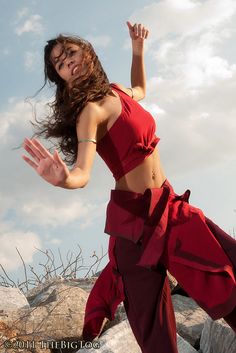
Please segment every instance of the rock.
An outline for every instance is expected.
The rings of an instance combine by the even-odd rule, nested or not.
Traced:
[[[208,316],[208,317],[204,325],[200,342],[200,348],[202,353],[236,353],[236,335],[230,327],[223,319],[214,321]]]
[[[91,353],[97,353],[99,350],[99,353],[122,353],[127,352],[127,346],[128,348],[128,353],[141,353],[141,350],[133,334],[129,324],[128,320],[125,320],[120,323],[114,326],[103,333],[98,339],[93,341],[93,345],[98,344],[100,348],[98,350],[95,346],[88,351]],[[78,353],[87,353],[89,348],[84,348],[80,350],[79,349]]]
[[[83,342],[86,346],[78,347],[81,343],[85,307],[89,293],[95,282],[97,277],[74,279],[55,278],[47,281],[35,288],[28,291],[25,297],[18,288],[0,287],[0,353],[50,353],[69,352],[87,353],[89,348],[89,353],[120,353],[127,352],[127,346],[129,353],[141,353],[141,350],[135,338],[128,322],[123,303],[119,304],[113,321],[104,320],[100,336],[92,342]],[[236,335],[224,320],[212,321],[204,311],[190,298],[175,294],[172,298],[175,313],[177,328],[178,353],[196,353],[200,342],[201,348],[200,353],[236,353]],[[170,284],[173,290],[178,284],[174,278],[168,273]],[[57,345],[64,342],[71,349],[57,349]],[[11,348],[5,349],[3,343],[8,340],[13,343]],[[13,347],[18,340],[22,342],[17,349]]]
[[[201,309],[194,300],[188,297],[177,295],[173,295],[172,298],[175,314],[176,319],[177,331],[181,337],[182,337],[194,347],[198,346],[201,334],[207,315],[204,310]]]
[[[5,310],[15,310],[21,308],[25,308],[29,307],[29,304],[26,298],[23,293],[18,289],[20,288],[8,287],[0,286],[0,311]]]
[[[177,338],[178,352],[181,353],[197,353],[197,351],[185,340],[179,335],[177,333]]]
[[[25,336],[30,342],[35,341],[36,348],[35,353],[41,352],[46,353],[47,349],[46,348],[40,349],[40,344],[38,342],[51,340],[55,341],[62,340],[66,340],[72,337],[81,338],[84,318],[84,312],[88,294],[72,282],[65,281],[67,282],[60,281],[51,285],[47,285],[35,292],[33,296],[31,292],[31,301],[32,307],[25,309],[20,309],[13,311],[4,311],[0,317],[0,324],[5,324],[6,328],[14,330],[14,339],[17,338],[23,340]],[[6,329],[6,333],[4,337],[9,338]]]
[[[106,322],[102,331],[103,332],[107,330],[116,325],[124,320],[127,320],[127,316],[125,310],[123,302],[119,304],[116,311],[114,320],[110,321],[109,320]]]
[[[90,292],[93,286],[97,279],[98,278],[94,276],[92,277],[86,278],[82,278],[73,280],[76,284],[77,285],[82,289],[86,291],[88,293]]]
[[[3,353],[32,353],[30,352],[39,353],[51,353],[51,351],[47,349],[40,349],[40,348],[35,341],[32,341],[31,337],[22,335],[16,330],[12,329],[13,323],[9,325],[4,324],[6,323],[0,322],[0,352]],[[35,346],[36,350],[32,350]]]
[[[128,351],[130,353],[141,353],[141,350],[133,334],[129,324],[128,320],[125,320],[120,323],[104,332],[99,338],[95,340],[86,348],[81,349],[76,353],[87,353],[89,348],[89,353],[97,353],[95,352],[104,353],[123,353]],[[197,351],[187,342],[181,337],[178,334],[177,337],[178,353],[197,353]],[[99,345],[99,349],[96,348],[96,345]],[[90,347],[94,344],[93,348]]]
[[[40,336],[44,339],[61,339],[67,337],[81,337],[84,317],[84,312],[88,294],[82,289],[70,283],[63,283],[59,284],[54,284],[51,286],[47,287],[37,295],[31,303],[32,306],[27,315],[25,311],[18,312],[22,318],[21,321],[21,325],[27,333],[40,331]]]
[[[57,278],[57,277],[46,281],[42,284],[41,284],[36,287],[29,290],[26,294],[27,299],[30,304],[30,306],[35,306],[37,305],[37,301],[42,301],[43,302],[52,292],[55,287],[61,284],[64,284],[69,286],[78,287],[84,290],[88,293],[90,292],[93,286],[97,279],[97,277],[83,278],[75,279],[71,279]]]

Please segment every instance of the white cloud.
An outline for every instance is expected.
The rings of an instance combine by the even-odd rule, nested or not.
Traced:
[[[165,110],[161,109],[157,104],[153,103],[145,104],[147,103],[141,102],[140,101],[140,105],[149,112],[151,113],[154,118],[157,118],[158,116],[158,119],[162,116],[166,114]]]
[[[45,105],[47,100],[43,99],[39,102],[34,99],[29,100],[29,102],[15,97],[11,97],[8,101],[8,106],[5,111],[0,111],[1,131],[0,129],[1,146],[9,144],[13,147],[18,145],[23,142],[23,137],[28,136],[29,133],[32,134],[32,131],[30,131],[30,125],[29,120],[33,120],[35,108],[37,111],[37,117],[45,114],[47,108]]]
[[[62,242],[62,240],[57,238],[53,238],[47,241],[49,242],[47,243],[55,245],[60,245]]]
[[[20,257],[17,252],[16,248],[18,249],[25,263],[28,264],[32,262],[34,254],[37,251],[36,248],[41,248],[41,243],[38,235],[30,231],[24,232],[11,229],[7,226],[3,224],[0,224],[0,241],[1,245],[0,252],[0,262],[6,271],[10,271],[18,269],[22,264]]]
[[[236,10],[236,3],[229,0],[225,2],[208,0],[203,2],[190,0],[182,1],[167,0],[158,2],[137,11],[131,17],[131,21],[144,23],[151,30],[148,53],[153,61],[157,62],[158,70],[158,77],[152,77],[147,81],[148,92],[144,107],[152,113],[157,120],[157,132],[163,140],[160,145],[167,169],[175,175],[183,173],[183,170],[191,170],[210,167],[226,161],[235,158],[236,142],[235,143],[236,123],[235,118],[236,114],[234,93],[236,89],[236,64],[232,49],[232,43],[235,39],[234,21]]]
[[[25,7],[23,8],[22,8],[17,12],[17,16],[15,17],[17,17],[16,21],[22,20],[21,19],[29,14],[29,8]]]
[[[97,47],[102,47],[104,48],[108,46],[111,42],[111,37],[107,35],[94,36],[92,35],[88,35],[84,38],[87,40],[94,46]]]
[[[36,172],[27,165],[21,158],[21,154],[28,154],[23,149],[11,151],[12,148],[20,145],[23,141],[24,137],[31,136],[29,120],[33,120],[32,110],[33,107],[23,101],[13,97],[9,101],[9,108],[4,112],[0,112],[1,128],[1,142],[0,151],[2,163],[2,169],[1,173],[2,183],[2,203],[0,207],[2,218],[6,216],[9,209],[13,209],[15,217],[18,221],[28,225],[36,224],[40,226],[45,226],[49,225],[53,227],[73,222],[78,222],[78,227],[86,228],[92,225],[101,215],[104,211],[104,205],[99,201],[87,201],[87,194],[81,196],[78,201],[76,193],[72,195],[61,189],[52,190],[52,186],[48,184],[39,177]],[[37,106],[37,118],[44,116],[46,110],[45,105],[46,99],[42,99]],[[50,145],[47,141],[41,141],[47,149]],[[9,185],[10,182],[11,190],[3,185]],[[93,194],[93,191],[88,190],[88,193]],[[100,189],[98,195],[103,194]],[[17,178],[14,176],[17,169]],[[35,104],[34,99],[31,104]]]
[[[69,198],[62,203],[58,203],[56,198],[53,199],[35,200],[23,204],[21,210],[18,210],[19,214],[28,220],[28,223],[33,224],[38,224],[42,226],[46,226],[49,225],[55,227],[68,224],[68,223],[77,221],[81,223],[81,227],[84,228],[88,227],[95,218],[98,218],[101,214],[101,205],[94,204],[88,203],[82,200],[80,201],[73,201]]]
[[[19,36],[20,36],[24,33],[28,33],[32,32],[33,33],[40,34],[43,32],[44,28],[42,24],[42,18],[40,15],[34,14],[36,15],[31,15],[28,19],[24,21],[25,22],[17,27],[16,26],[15,33]]]
[[[30,72],[34,70],[38,65],[40,58],[40,56],[38,52],[32,52],[29,51],[25,52],[25,61],[24,63],[26,70]]]
[[[150,94],[146,101],[151,105],[154,100],[158,101],[160,108],[165,111],[165,119],[161,119],[162,115],[157,118],[157,135],[161,137],[161,143],[160,147],[163,152],[163,159],[169,172],[180,175],[186,170],[199,170],[199,168],[208,168],[235,158],[236,144],[235,136],[236,130],[236,113],[234,93],[236,89],[236,71],[231,78],[222,80],[220,84],[202,87],[195,95],[188,93],[187,88],[183,88],[184,82],[168,79],[164,80],[153,78],[148,83]]]
[[[223,1],[219,0],[196,1],[190,0],[181,1],[177,0],[166,0],[146,6],[142,9],[135,11],[130,18],[131,22],[143,22],[150,30],[150,37],[154,40],[163,38],[167,39],[168,36],[179,35],[184,36],[195,35],[201,32],[215,27],[221,25],[227,21],[229,21],[236,11],[236,3],[232,0],[227,0]]]

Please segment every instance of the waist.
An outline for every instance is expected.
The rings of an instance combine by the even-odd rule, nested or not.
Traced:
[[[156,147],[152,154],[146,157],[143,162],[123,176],[117,181],[116,180],[115,189],[118,190],[131,191],[139,193],[143,193],[147,188],[160,188],[163,184],[166,179],[165,174],[161,165],[157,147]]]

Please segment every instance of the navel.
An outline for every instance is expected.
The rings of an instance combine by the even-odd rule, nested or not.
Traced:
[[[152,169],[152,179],[155,179],[156,175],[154,171]]]

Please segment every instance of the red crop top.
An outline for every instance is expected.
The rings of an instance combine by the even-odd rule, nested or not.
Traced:
[[[111,84],[111,86],[119,95],[122,106],[122,110],[120,116],[115,121],[111,127],[97,143],[97,152],[105,162],[113,174],[116,181],[140,164],[144,159],[152,153],[160,139],[155,135],[156,125],[152,115],[123,91],[118,88],[115,84]]]

